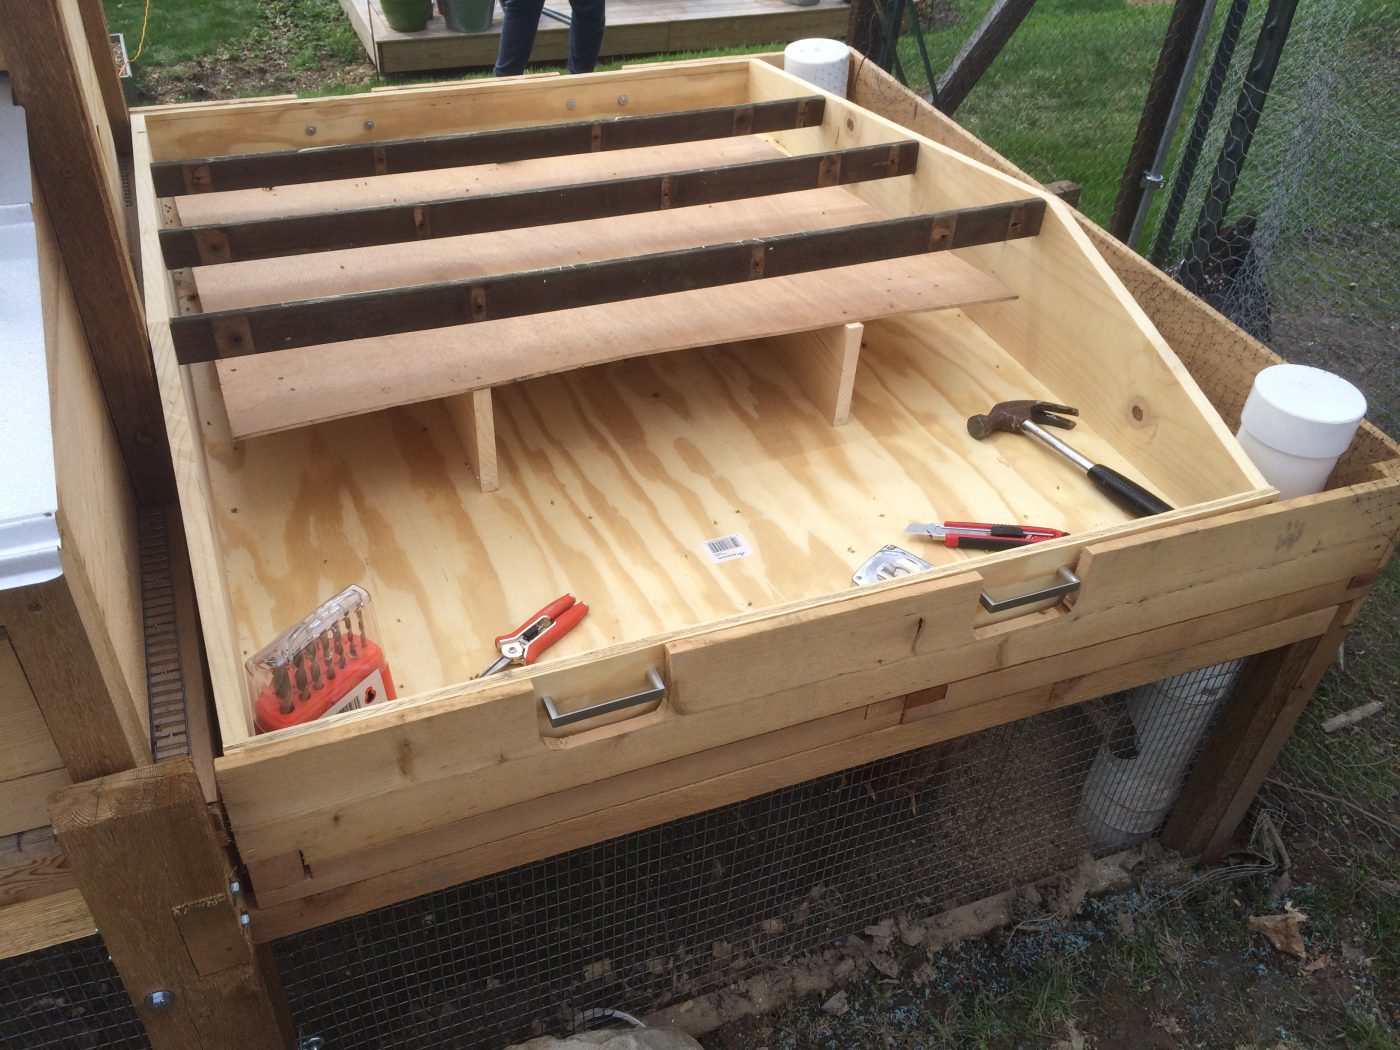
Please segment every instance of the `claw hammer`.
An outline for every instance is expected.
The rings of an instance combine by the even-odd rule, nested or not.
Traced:
[[[1171,511],[1172,507],[1150,491],[1108,466],[1096,464],[1044,429],[1046,425],[1070,430],[1077,424],[1064,416],[1078,416],[1077,408],[1032,400],[1018,400],[998,403],[988,413],[971,416],[967,422],[968,433],[975,439],[981,440],[998,431],[1028,434],[1082,469],[1101,491],[1121,507],[1139,517]]]

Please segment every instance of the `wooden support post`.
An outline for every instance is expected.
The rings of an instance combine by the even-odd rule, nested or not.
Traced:
[[[146,699],[133,697],[105,630],[88,630],[78,603],[80,597],[70,589],[71,577],[61,576],[44,583],[0,593],[0,622],[7,632],[51,736],[67,770],[74,780],[88,779],[151,762],[149,737],[136,705]],[[87,614],[90,623],[101,618],[95,608]]]
[[[117,152],[128,156],[131,152],[129,111],[122,90],[121,81],[112,52],[108,26],[102,0],[77,0],[89,50],[92,56],[99,88]]]
[[[293,1044],[292,1026],[268,947],[254,947],[230,886],[230,864],[212,822],[192,765],[183,758],[76,785],[55,794],[51,809],[55,834],[72,866],[74,875],[155,1050],[281,1050]],[[164,1006],[151,1004],[151,994],[163,991],[170,997]]]
[[[970,92],[995,60],[1034,5],[1035,0],[996,0],[980,24],[957,55],[937,84],[937,105],[945,113],[951,115]]]
[[[1332,661],[1359,606],[1360,600],[1342,606],[1325,634],[1261,654],[1250,662],[1231,696],[1161,834],[1163,844],[1184,854],[1213,859],[1223,853]]]
[[[115,166],[92,123],[83,90],[82,67],[91,57],[76,52],[65,21],[65,5],[55,2],[33,3],[28,0],[0,0],[0,50],[6,55],[18,103],[26,107],[31,154],[69,276],[128,474],[140,503],[170,502],[174,497],[173,474],[144,318],[132,268],[126,255],[123,225],[107,172]]]
[[[881,24],[877,4],[882,0],[851,0],[849,6],[846,43],[860,55],[853,56],[853,62],[862,63],[876,54],[881,42]]]
[[[786,366],[812,403],[837,427],[848,422],[853,387],[863,332],[863,323],[852,323],[769,338],[768,342],[783,359]]]
[[[469,465],[476,476],[483,492],[495,491],[498,486],[498,475],[491,390],[486,388],[443,399],[443,404],[466,453]]]

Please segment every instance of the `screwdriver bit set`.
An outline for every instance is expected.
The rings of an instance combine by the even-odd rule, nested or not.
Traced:
[[[375,640],[379,633],[369,594],[360,586],[351,586],[319,606],[314,612],[288,629],[246,662],[257,732],[264,733],[302,724],[329,715],[395,699],[393,680],[383,650]]]

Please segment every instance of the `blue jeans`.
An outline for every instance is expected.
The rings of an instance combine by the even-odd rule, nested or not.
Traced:
[[[493,71],[496,76],[518,75],[523,72],[530,56],[545,0],[500,0],[503,11],[503,20],[497,61]],[[605,27],[605,0],[570,0],[572,23],[570,27],[568,69],[570,73],[586,73],[594,70]]]

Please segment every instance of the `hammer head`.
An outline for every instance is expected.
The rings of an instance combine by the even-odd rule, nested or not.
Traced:
[[[988,413],[971,416],[966,423],[969,434],[979,441],[998,431],[1017,433],[1021,432],[1023,424],[1029,421],[1042,425],[1071,429],[1076,425],[1074,421],[1057,414],[1077,416],[1079,411],[1073,407],[1033,400],[1018,400],[998,403]]]

